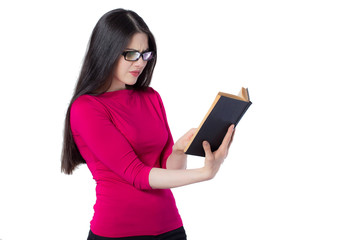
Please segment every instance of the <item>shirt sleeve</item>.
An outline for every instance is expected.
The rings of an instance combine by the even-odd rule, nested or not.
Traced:
[[[127,182],[136,188],[142,190],[151,189],[149,182],[149,175],[151,167],[145,165],[138,157],[130,144],[125,137],[115,126],[111,120],[111,116],[103,105],[91,96],[83,95],[76,100],[72,105],[70,115],[70,123],[73,134],[79,135],[88,148],[96,157],[100,161],[107,167]]]
[[[162,115],[164,123],[165,123],[168,134],[168,139],[164,148],[162,152],[160,162],[161,160],[161,167],[165,169],[166,169],[166,167],[167,159],[172,152],[172,148],[174,144],[173,138],[171,133],[167,119],[166,113],[163,102],[159,94],[159,93],[154,90],[157,97]]]

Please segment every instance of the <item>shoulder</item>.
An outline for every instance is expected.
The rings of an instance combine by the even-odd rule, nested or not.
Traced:
[[[93,101],[93,96],[87,95],[82,95],[80,96],[76,99],[75,100],[72,104],[72,108],[77,108],[79,107],[88,105],[92,103]]]
[[[94,96],[88,95],[83,95],[79,97],[72,103],[71,107],[71,111],[80,111],[84,109],[94,108],[95,107],[99,105],[99,103],[95,98]]]
[[[78,118],[85,118],[95,115],[93,114],[105,113],[106,115],[106,110],[102,103],[94,96],[88,95],[83,95],[79,97],[72,103],[70,111],[70,117],[71,119]]]
[[[152,96],[152,101],[154,105],[155,105],[158,110],[162,112],[162,114],[165,114],[165,109],[163,101],[159,93],[154,89],[150,87],[149,86],[147,90]]]
[[[147,94],[157,100],[160,100],[161,102],[161,98],[160,95],[154,88],[150,87],[148,87],[145,91]]]
[[[144,93],[150,95],[155,95],[159,93],[155,90],[155,89],[151,87],[148,87],[144,90],[143,91]]]

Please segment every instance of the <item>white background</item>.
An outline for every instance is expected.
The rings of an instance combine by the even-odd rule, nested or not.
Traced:
[[[190,128],[198,126],[218,91],[223,91],[236,94],[242,86],[248,87],[253,104],[238,126],[230,154],[216,178],[212,181],[174,189],[176,200],[186,228],[189,240],[251,239],[360,239],[360,94],[360,9],[358,1],[339,0],[265,1],[195,1],[22,1],[1,1],[0,6],[0,77],[1,81],[0,168],[0,240],[38,239],[69,240],[86,239],[95,199],[95,184],[85,164],[69,176],[60,173],[60,159],[64,118],[77,78],[90,34],[98,19],[107,11],[120,7],[135,10],[146,21],[156,38],[158,46],[158,61],[152,85],[162,96],[167,112],[169,122],[175,141]],[[202,166],[202,158],[190,157],[189,167]]]

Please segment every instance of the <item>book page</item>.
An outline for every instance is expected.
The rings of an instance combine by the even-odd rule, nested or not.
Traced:
[[[234,95],[222,92],[219,92],[220,95],[235,99],[237,99],[247,102],[249,102],[248,93],[247,89],[242,87],[242,89],[240,91],[238,95]]]

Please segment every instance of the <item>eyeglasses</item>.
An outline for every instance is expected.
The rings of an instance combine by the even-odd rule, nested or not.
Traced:
[[[136,61],[140,59],[141,56],[145,62],[151,60],[154,56],[156,54],[152,51],[139,52],[139,51],[132,50],[130,51],[125,51],[121,54],[124,56],[125,60],[130,61]]]

